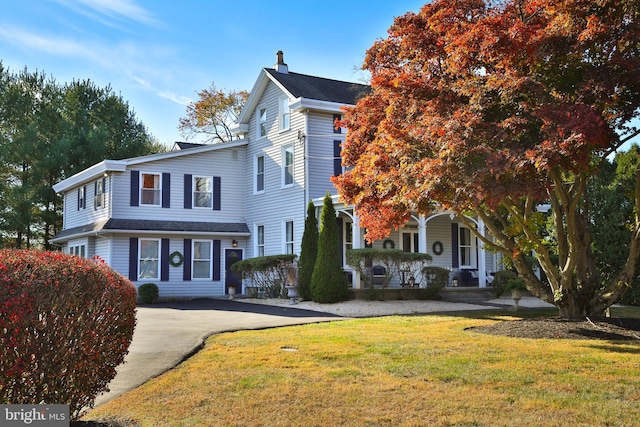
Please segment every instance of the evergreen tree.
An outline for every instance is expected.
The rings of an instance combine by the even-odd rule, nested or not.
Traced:
[[[312,202],[308,202],[307,215],[305,222],[305,227],[301,244],[301,251],[298,263],[298,291],[300,295],[304,300],[308,300],[312,299],[311,286],[311,281],[314,268],[316,263],[318,248],[318,239],[319,235],[317,219],[315,215],[315,208]]]
[[[319,234],[317,259],[314,268],[311,283],[311,289],[313,301],[323,303],[331,303],[346,300],[348,297],[348,286],[346,277],[343,271],[340,256],[338,230],[335,211],[331,197],[328,192],[325,198],[320,220],[320,230]]]

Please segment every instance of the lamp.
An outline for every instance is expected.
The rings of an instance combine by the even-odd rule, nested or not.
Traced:
[[[233,239],[235,240],[232,240],[232,247],[235,247],[233,248],[237,247],[238,243],[237,240]]]

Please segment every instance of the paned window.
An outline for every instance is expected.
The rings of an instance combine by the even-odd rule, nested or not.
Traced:
[[[212,241],[208,240],[193,240],[193,249],[192,272],[193,279],[212,279]]]
[[[159,206],[161,203],[161,182],[159,174],[155,174],[141,173],[141,195],[140,199],[142,205],[155,205]]]
[[[158,279],[160,276],[160,239],[139,239],[139,279]]]
[[[258,138],[265,137],[267,134],[266,122],[267,116],[267,112],[266,108],[259,108],[258,121]]]
[[[78,210],[83,209],[86,207],[86,186],[81,186],[83,187],[78,188],[78,198],[77,196],[78,202]]]
[[[193,196],[193,207],[212,208],[213,192],[213,188],[212,177],[194,177],[193,188],[194,189]]]
[[[279,130],[281,131],[289,129],[290,125],[290,114],[289,99],[285,97],[284,98],[280,98],[279,103],[279,118],[280,116],[279,125]]]
[[[294,151],[293,145],[288,145],[283,148],[283,157],[282,161],[283,169],[283,186],[289,186],[293,184],[294,180]]]
[[[257,192],[263,192],[265,189],[265,160],[264,156],[257,156],[255,164],[256,175],[255,190]]]
[[[104,208],[105,204],[105,185],[106,181],[104,179],[100,179],[94,183],[94,209]]]
[[[285,246],[285,254],[293,254],[294,248],[294,229],[293,225],[294,225],[293,221],[285,221],[285,240]]]
[[[470,229],[465,227],[459,227],[459,245],[460,267],[475,267],[475,245],[474,238],[472,234]]]
[[[265,242],[264,229],[264,225],[258,225],[256,228],[256,256],[264,256],[265,254]]]
[[[69,254],[78,256],[83,258],[86,257],[86,246],[83,244],[79,245],[69,246]]]

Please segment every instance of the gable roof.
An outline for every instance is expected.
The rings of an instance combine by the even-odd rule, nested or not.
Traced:
[[[251,116],[260,101],[269,82],[274,83],[291,99],[289,105],[292,111],[307,109],[319,110],[336,113],[341,113],[341,108],[346,105],[355,105],[359,99],[371,92],[370,86],[361,84],[330,79],[291,72],[284,72],[263,67],[238,118],[232,129],[233,133],[242,134],[248,133],[248,124]]]
[[[274,79],[280,83],[294,98],[305,98],[342,104],[347,105],[355,105],[360,98],[368,94],[371,90],[370,86],[361,84],[336,80],[296,73],[292,72],[284,73],[271,69],[263,69]]]

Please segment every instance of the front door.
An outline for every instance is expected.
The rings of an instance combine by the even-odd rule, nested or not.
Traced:
[[[239,293],[240,291],[242,282],[240,278],[236,277],[231,270],[231,266],[238,261],[242,260],[243,253],[243,249],[225,249],[225,290],[226,294],[228,291],[229,284],[235,284]]]

